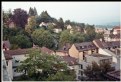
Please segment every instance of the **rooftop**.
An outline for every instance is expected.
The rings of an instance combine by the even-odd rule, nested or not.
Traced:
[[[112,57],[110,56],[105,55],[101,54],[95,53],[88,56],[99,57]]]
[[[121,70],[116,70],[118,71],[112,71],[107,73],[108,75],[115,78],[120,80]]]
[[[77,59],[69,56],[62,56],[62,61],[64,61],[68,63],[69,65],[70,66],[78,64],[77,61]]]
[[[74,44],[79,51],[89,50],[92,49],[96,49],[97,48],[94,44],[93,42],[84,42],[80,43],[74,43]]]

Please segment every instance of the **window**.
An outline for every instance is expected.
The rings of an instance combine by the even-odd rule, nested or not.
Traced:
[[[83,69],[83,65],[81,63],[80,65],[80,69]]]
[[[81,75],[83,75],[83,71],[81,71]]]
[[[80,49],[82,49],[82,46],[80,46]]]
[[[19,60],[15,60],[15,63],[19,63]]]

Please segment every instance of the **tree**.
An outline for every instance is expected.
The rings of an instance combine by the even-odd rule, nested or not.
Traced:
[[[40,47],[44,46],[48,48],[53,48],[55,44],[54,41],[54,39],[52,35],[49,31],[41,29],[39,29],[35,30],[32,34],[32,37],[33,41],[35,44],[40,46]]]
[[[71,43],[70,39],[71,41],[71,35],[69,31],[67,30],[63,30],[65,31],[61,31],[63,32],[61,33],[59,42],[61,46],[65,45],[67,43]]]
[[[34,30],[36,26],[36,23],[35,16],[32,16],[28,18],[28,23],[25,28],[25,31],[29,33],[29,34],[33,34],[32,33]]]
[[[29,12],[29,16],[36,16],[37,15],[37,11],[35,7],[33,8],[30,7]]]
[[[61,81],[64,80],[74,80],[75,78],[75,72],[69,70],[66,63],[62,62],[61,63],[61,58],[56,55],[52,55],[44,53],[43,53],[38,49],[33,49],[29,51],[28,50],[29,54],[25,60],[21,62],[21,64],[17,69],[17,71],[22,72],[28,77],[28,80],[39,81],[55,80]],[[63,74],[63,78],[62,76]],[[70,74],[72,75],[69,75]],[[25,79],[26,81],[26,78]]]
[[[32,47],[32,43],[28,37],[24,35],[17,35],[15,36],[14,36],[10,38],[10,42],[11,44],[15,44],[19,46],[21,48],[28,48]]]
[[[91,40],[95,39],[96,34],[95,30],[94,25],[87,25],[89,24],[85,25],[86,35],[86,41],[93,41]]]
[[[37,16],[38,14],[36,8],[34,6],[34,15]]]
[[[50,21],[51,21],[51,17],[48,13],[47,11],[43,11],[40,15],[41,19],[41,21],[46,23]]]
[[[71,24],[70,20],[66,20],[65,23],[67,25]]]
[[[113,70],[111,67],[110,62],[100,63],[99,66],[96,62],[92,62],[92,65],[88,65],[84,71],[85,75],[87,76],[88,80],[94,81],[98,81],[96,80],[100,81],[107,80],[105,76],[107,73],[108,72]]]
[[[13,22],[15,23],[17,27],[21,28],[25,28],[25,26],[27,23],[28,15],[26,11],[20,8],[16,8],[18,9],[14,9],[12,17]]]
[[[12,13],[10,9],[8,12],[2,11],[3,22],[3,26],[8,27],[9,23],[11,19]]]
[[[81,32],[77,32],[73,34],[71,34],[71,40],[69,40],[73,43],[79,43],[85,41],[85,39],[84,34],[79,33]]]
[[[60,27],[63,31],[64,27],[64,23],[62,18],[59,18],[59,19],[57,24],[59,29]]]

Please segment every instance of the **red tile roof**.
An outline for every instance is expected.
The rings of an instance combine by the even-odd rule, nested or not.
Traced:
[[[102,43],[99,39],[95,39],[94,41],[93,39],[93,43],[97,46],[96,47],[100,48],[104,48],[103,44]]]
[[[79,51],[84,51],[92,49],[96,49],[97,48],[94,44],[93,42],[84,42],[80,43],[74,43],[74,44]]]
[[[54,53],[54,51],[49,49],[45,47],[42,47],[41,50],[42,52],[52,54]]]
[[[68,66],[77,65],[78,64],[77,59],[69,56],[62,56],[62,61],[68,62],[66,63],[70,65]]]
[[[10,50],[4,51],[4,54],[8,54],[12,56],[13,55],[18,55],[27,54],[28,52],[26,51],[30,50],[30,48],[28,49],[22,49]]]
[[[107,75],[111,76],[112,77],[118,79],[116,80],[121,80],[120,76],[121,74],[121,70],[116,70],[118,71],[112,71],[107,73]]]

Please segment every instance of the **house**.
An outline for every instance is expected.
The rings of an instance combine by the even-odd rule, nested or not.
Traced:
[[[3,53],[3,50],[2,50],[2,81],[11,81],[12,78],[14,77],[11,76],[12,75],[12,72],[9,72],[9,70],[10,68],[13,68],[9,65],[10,67],[8,68],[8,66],[6,61],[4,53]],[[8,57],[7,60],[11,60],[11,57]],[[8,64],[10,64],[12,62],[10,61],[10,63],[8,62]],[[12,64],[11,64],[12,65]]]
[[[121,48],[120,41],[116,41],[106,42],[102,42],[99,40],[94,40],[93,42],[98,48],[98,52],[99,54],[103,54],[108,56],[112,56],[112,61],[115,65],[115,69],[119,69],[120,67],[120,63],[121,55],[120,57]]]
[[[112,67],[113,67],[112,63],[113,65],[112,61],[112,57],[111,56],[107,56],[102,54],[94,53],[95,54],[85,55],[85,59],[83,61],[79,61],[79,65],[78,76],[79,79],[83,77],[87,77],[86,76],[84,73],[84,68],[85,70],[88,65],[92,65],[92,62],[96,62],[99,66],[100,63],[111,62]]]
[[[94,42],[83,42],[81,43],[74,43],[69,50],[69,54],[71,57],[78,58],[80,57],[81,60],[83,60],[85,54],[99,53],[98,52],[98,48],[92,43]]]
[[[47,23],[43,22],[41,22],[39,26],[42,27],[43,26],[47,27]]]
[[[22,74],[24,73],[22,73],[16,72],[17,65],[18,67],[21,63],[19,62],[22,61],[26,59],[27,58],[26,55],[28,54],[28,50],[31,50],[29,49],[19,49],[15,50],[10,50],[4,51],[5,56],[6,60],[11,57],[11,59],[12,63],[8,63],[8,68],[12,68],[8,70],[8,71],[12,73],[12,75],[11,73],[12,78],[19,76]],[[9,59],[9,61],[10,61],[10,60]],[[10,66],[9,67],[9,65],[10,65]],[[11,67],[11,65],[12,65],[12,66]]]
[[[29,56],[29,50],[34,49],[38,49],[42,52],[44,53],[55,54],[55,52],[45,47],[39,48],[41,47],[33,47],[35,48],[21,49],[11,50],[7,50],[3,52],[5,56],[6,61],[8,69],[8,73],[11,75],[11,79],[13,79],[15,77],[19,76],[23,74],[23,72],[17,72],[16,69],[21,63],[20,62],[25,60],[27,57],[28,54]]]
[[[73,27],[71,25],[67,25],[67,29],[72,29]]]
[[[55,33],[59,33],[63,30],[60,28],[55,28],[53,29]]]
[[[95,32],[98,33],[102,33],[106,30],[103,28],[95,28]]]
[[[121,31],[121,27],[120,26],[116,26],[112,29],[113,31],[113,33],[114,35],[120,33]]]
[[[9,50],[11,46],[9,40],[5,41],[3,41],[3,50],[6,51],[4,50]]]
[[[96,47],[110,50],[113,50],[117,48],[120,48],[120,41],[109,41],[111,42],[100,41],[99,39],[95,39],[94,41],[93,39],[93,43],[97,46]]]

